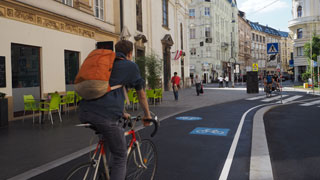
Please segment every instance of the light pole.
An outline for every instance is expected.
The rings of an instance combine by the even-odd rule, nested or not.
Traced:
[[[234,28],[232,28],[231,35],[231,57],[229,58],[229,62],[231,66],[231,80],[233,89],[235,87],[234,84],[234,64],[236,64],[236,59],[232,56],[234,55],[233,52],[233,43],[234,45],[233,40],[233,36]],[[231,22],[233,27],[233,24],[234,26],[235,21],[233,18]],[[234,63],[231,61],[233,58],[234,62]]]

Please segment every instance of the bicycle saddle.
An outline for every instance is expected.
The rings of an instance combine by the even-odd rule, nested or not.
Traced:
[[[81,123],[83,124],[79,124],[75,126],[82,127],[89,128],[95,131],[95,134],[102,134],[97,130],[96,126],[92,125],[94,124],[88,123]]]

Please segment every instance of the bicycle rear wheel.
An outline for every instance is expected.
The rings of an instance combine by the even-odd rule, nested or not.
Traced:
[[[67,180],[80,180],[78,179],[85,180],[92,180],[94,177],[95,170],[95,166],[93,162],[89,162],[87,163],[81,164],[73,169],[68,175],[66,179]],[[96,180],[106,180],[106,176],[105,175],[102,171],[98,170],[96,178]]]
[[[156,172],[157,168],[157,156],[156,147],[152,141],[148,139],[146,139],[141,141],[140,146],[141,154],[143,162],[146,166],[148,168],[144,168],[141,164],[141,161],[140,161],[137,147],[133,148],[128,157],[127,168],[126,180],[138,180],[136,179],[143,180],[153,180],[155,177]]]

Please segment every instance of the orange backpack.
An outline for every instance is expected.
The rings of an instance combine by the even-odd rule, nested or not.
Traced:
[[[122,85],[117,85],[110,88],[109,82],[115,58],[115,54],[113,51],[105,49],[96,49],[91,52],[85,60],[80,69],[76,77],[75,82],[75,91],[82,97],[86,100],[96,99],[102,96],[108,92],[115,89],[122,87]]]

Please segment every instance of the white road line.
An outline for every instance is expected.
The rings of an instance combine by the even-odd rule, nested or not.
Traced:
[[[278,96],[277,96],[270,98],[268,98],[261,101],[265,102],[268,102],[282,98],[281,97],[279,94]],[[282,95],[282,97],[286,97],[287,96],[289,95]]]
[[[316,100],[318,101],[314,101],[303,104],[300,104],[300,106],[309,106],[313,105],[320,104],[320,100]]]
[[[287,103],[293,101],[302,97],[303,96],[297,95],[292,97],[291,97],[283,100],[282,103]],[[277,101],[279,102],[275,102],[277,103],[281,103],[281,101]]]
[[[230,170],[231,166],[234,156],[239,139],[244,122],[245,119],[247,114],[254,109],[265,105],[266,104],[262,104],[251,108],[244,113],[242,117],[236,132],[230,149],[226,160],[224,166],[220,175],[219,180],[227,180]]]
[[[250,98],[245,99],[247,100],[254,100],[261,99],[267,97],[264,95],[262,96],[258,96]]]

